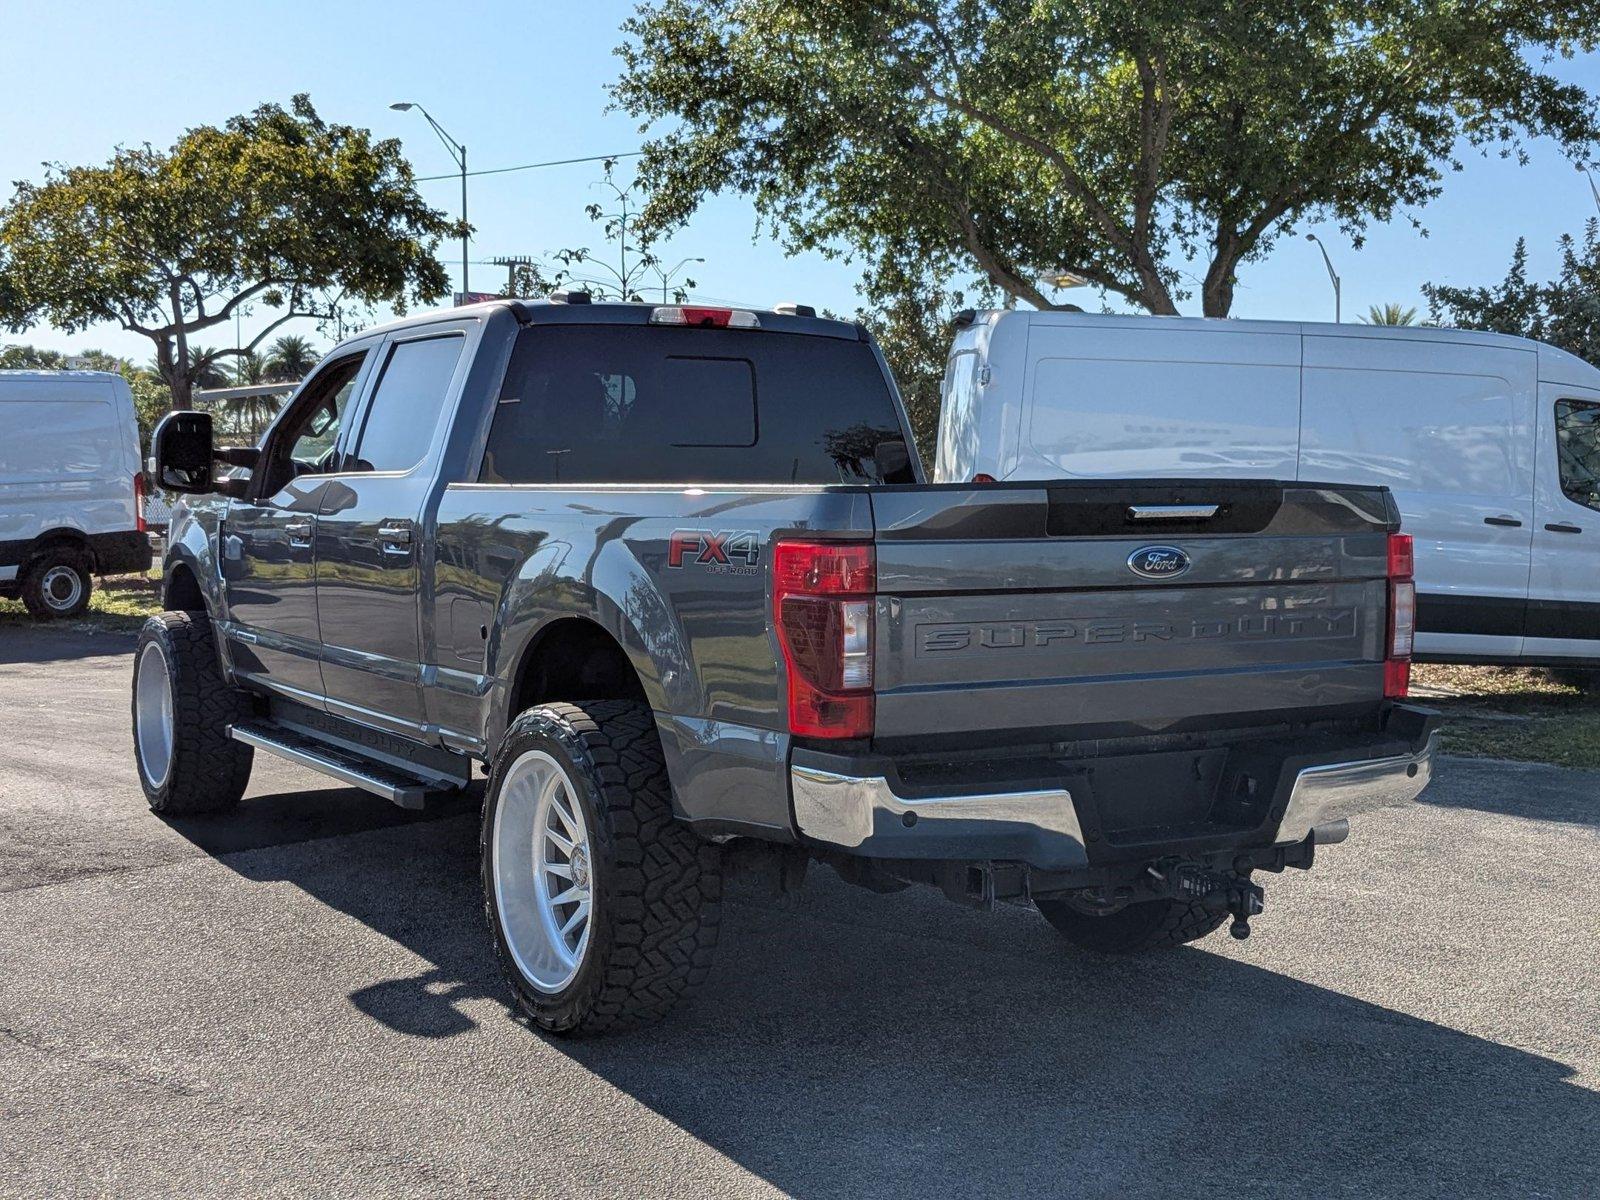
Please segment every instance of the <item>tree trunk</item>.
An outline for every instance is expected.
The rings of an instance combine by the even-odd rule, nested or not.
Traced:
[[[1202,288],[1202,312],[1205,317],[1227,317],[1231,310],[1236,283],[1235,269],[1236,261],[1234,255],[1219,255],[1209,267]]]

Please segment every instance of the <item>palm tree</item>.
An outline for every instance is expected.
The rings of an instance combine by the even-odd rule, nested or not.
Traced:
[[[318,356],[307,338],[296,335],[285,335],[276,339],[268,350],[265,361],[266,379],[272,382],[286,382],[297,381],[305,377],[316,363]]]
[[[1376,305],[1369,307],[1368,315],[1360,320],[1370,325],[1395,326],[1409,326],[1415,324],[1417,313],[1416,307],[1404,307],[1398,303],[1391,302],[1380,307]]]
[[[247,351],[235,357],[230,373],[232,386],[252,386],[269,382],[267,365],[263,357],[253,352]]]
[[[217,359],[224,352],[218,348],[188,347],[188,359],[198,367],[198,372],[192,381],[193,387],[199,389],[226,387],[231,383],[229,376],[218,364]],[[152,358],[148,369],[151,373],[161,377],[161,367],[158,359]]]

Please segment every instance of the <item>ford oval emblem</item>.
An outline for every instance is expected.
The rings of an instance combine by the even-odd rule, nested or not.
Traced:
[[[1170,546],[1147,546],[1134,551],[1127,559],[1128,568],[1141,577],[1151,579],[1169,579],[1182,575],[1191,567],[1190,556],[1181,549]]]

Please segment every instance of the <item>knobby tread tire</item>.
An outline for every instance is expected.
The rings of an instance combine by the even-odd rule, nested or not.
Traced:
[[[1073,944],[1092,951],[1109,954],[1130,954],[1176,947],[1202,939],[1217,930],[1228,919],[1229,913],[1212,911],[1200,903],[1173,899],[1140,902],[1104,916],[1081,912],[1063,900],[1040,899],[1036,904],[1044,918]]]
[[[173,759],[165,782],[158,788],[151,787],[139,758],[138,737],[133,740],[140,783],[152,811],[165,816],[181,816],[223,811],[235,807],[246,789],[253,764],[253,748],[227,736],[228,725],[254,715],[251,695],[229,685],[222,674],[211,624],[205,613],[167,611],[147,619],[135,651],[135,698],[137,694],[137,672],[146,645],[152,641],[160,643],[167,665],[173,701]]]
[[[719,932],[722,883],[719,847],[698,837],[674,815],[669,781],[653,715],[648,705],[628,700],[546,704],[522,714],[512,723],[495,758],[486,794],[481,840],[486,915],[501,965],[522,1012],[543,1030],[561,1035],[595,1035],[655,1023],[688,997],[708,976]],[[543,993],[526,982],[509,954],[496,909],[491,845],[500,790],[509,766],[528,749],[540,749],[568,762],[590,827],[595,880],[588,952],[576,977],[559,993]]]

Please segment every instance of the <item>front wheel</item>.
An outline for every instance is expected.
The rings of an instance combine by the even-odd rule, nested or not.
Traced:
[[[1208,936],[1228,920],[1228,912],[1216,912],[1198,903],[1173,899],[1138,902],[1106,914],[1085,912],[1063,899],[1040,899],[1034,902],[1046,920],[1069,941],[1081,948],[1105,954],[1130,954],[1156,949],[1176,947]]]
[[[542,1029],[557,1034],[592,1034],[654,1022],[664,1016],[706,977],[719,931],[721,881],[718,847],[695,836],[672,812],[670,788],[652,714],[643,703],[594,700],[583,704],[549,704],[523,714],[512,724],[493,763],[484,806],[481,846],[486,915],[501,966],[522,1012]]]
[[[175,817],[234,808],[247,787],[253,761],[253,748],[228,737],[228,725],[251,716],[251,696],[227,684],[219,665],[212,627],[204,613],[164,612],[145,621],[135,651],[132,706],[135,759],[141,785],[152,811]]]

